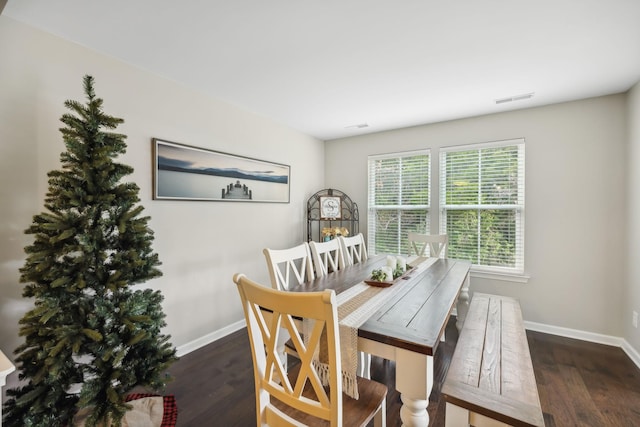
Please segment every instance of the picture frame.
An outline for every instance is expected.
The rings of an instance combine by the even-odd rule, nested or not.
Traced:
[[[152,137],[153,167],[153,200],[175,200],[290,203],[290,165],[283,164],[177,143]]]
[[[341,198],[337,196],[320,196],[319,199],[320,211],[320,215],[321,219],[326,219],[335,220],[341,218]]]

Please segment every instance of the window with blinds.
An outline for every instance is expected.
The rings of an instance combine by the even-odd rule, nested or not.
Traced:
[[[449,235],[448,257],[469,260],[480,270],[519,274],[524,272],[524,163],[525,146],[523,139],[467,146],[449,147],[440,149],[440,231]]]
[[[430,150],[423,150],[411,152],[383,155],[369,156],[368,163],[369,174],[368,215],[368,251],[372,254],[382,253],[397,254],[408,254],[407,234],[413,231],[423,233],[429,228],[430,188]]]

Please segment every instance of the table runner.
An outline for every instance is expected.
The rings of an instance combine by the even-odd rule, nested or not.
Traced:
[[[341,363],[342,369],[343,391],[352,398],[358,399],[357,381],[356,377],[358,356],[357,346],[358,328],[397,293],[403,288],[407,281],[402,280],[389,287],[375,287],[362,282],[337,295]],[[328,365],[324,361],[328,359],[322,356],[322,349],[316,352],[313,362],[315,366],[323,385],[328,385]],[[410,264],[416,267],[411,275],[419,274],[433,264],[438,258],[415,257]],[[308,338],[310,329],[308,324],[305,328],[304,336]]]

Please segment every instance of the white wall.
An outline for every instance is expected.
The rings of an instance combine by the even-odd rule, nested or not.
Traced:
[[[526,284],[476,278],[472,279],[471,290],[497,293],[520,298],[525,320],[560,327],[617,337],[623,334],[621,309],[624,295],[625,215],[625,169],[626,164],[625,95],[615,95],[600,98],[409,128],[327,142],[325,150],[325,173],[327,187],[338,188],[352,197],[360,207],[360,229],[367,233],[367,155],[427,148],[431,148],[434,170],[432,177],[432,231],[437,232],[437,177],[435,173],[439,147],[524,137],[526,141],[526,175],[525,269],[531,277]]]
[[[86,73],[94,76],[96,94],[104,100],[104,112],[126,120],[117,130],[127,135],[128,152],[118,160],[134,167],[136,172],[127,178],[141,186],[140,198],[155,234],[154,248],[162,262],[163,277],[148,282],[146,286],[161,290],[165,298],[163,305],[173,343],[178,347],[187,345],[243,319],[239,298],[232,280],[233,273],[241,272],[268,284],[268,274],[262,251],[265,246],[288,247],[305,239],[306,199],[324,186],[324,143],[266,119],[204,96],[164,79],[0,16],[0,223],[0,349],[9,356],[18,344],[18,321],[31,302],[22,299],[18,271],[25,259],[23,249],[31,239],[22,233],[30,224],[33,215],[42,212],[48,171],[59,168],[59,155],[64,150],[59,119],[67,111],[62,102],[72,99],[84,102],[82,78]],[[289,204],[170,201],[152,201],[151,141],[153,137],[291,165],[291,200]]]
[[[622,311],[624,331],[624,338],[640,353],[640,328],[633,328],[631,323],[633,310],[640,313],[640,177],[640,82],[628,93],[628,127],[629,153],[627,162],[628,174],[628,221],[627,254],[628,276],[626,281],[625,304]]]

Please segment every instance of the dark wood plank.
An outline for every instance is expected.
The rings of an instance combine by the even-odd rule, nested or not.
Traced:
[[[244,427],[256,424],[254,380],[250,344],[246,329],[243,329],[182,357],[171,367],[169,372],[174,379],[167,387],[165,393],[175,395],[178,406],[178,426],[188,427],[205,426],[217,426]]]
[[[435,263],[425,270],[410,278],[404,286],[403,291],[393,296],[388,303],[360,327],[358,331],[359,336],[390,345],[428,355],[435,354],[450,315],[470,267],[470,262],[447,259],[438,259]]]
[[[410,329],[419,330],[424,328],[425,332],[431,333],[428,339],[432,340],[436,346],[439,342],[444,328],[460,292],[462,286],[470,268],[470,263],[443,259],[435,262],[434,267],[442,266],[442,275],[437,281],[437,285],[429,299],[425,300],[419,311],[414,318],[407,326]],[[427,284],[429,280],[424,280],[419,284]]]
[[[530,331],[527,333],[542,407],[548,418],[547,426],[584,425],[625,426],[640,426],[640,371],[620,348]]]
[[[581,341],[528,330],[527,336],[546,427],[560,427],[586,425],[603,427],[640,426],[640,370],[620,348]],[[169,371],[175,378],[164,393],[176,395],[179,411],[177,427],[202,427],[219,426],[242,427],[255,426],[255,403],[253,370],[246,330],[243,329],[182,357]],[[441,386],[458,339],[458,332],[455,326],[456,318],[452,317],[448,323],[446,331],[447,340],[438,347],[434,360],[434,384],[428,407],[431,427],[444,427],[445,404],[441,396]],[[374,356],[371,370],[372,378],[387,385],[387,427],[400,427],[399,411],[401,404],[400,396],[395,389],[395,363]],[[590,395],[575,393],[572,387],[576,382],[575,375],[579,375]],[[583,422],[588,419],[601,420],[603,424]],[[574,370],[574,374],[568,375],[567,370]]]
[[[442,263],[436,263],[425,270],[412,276],[405,285],[402,293],[395,295],[393,299],[381,310],[372,317],[376,322],[387,324],[409,326],[416,316],[438,288],[441,283],[443,277],[449,272],[450,266]]]
[[[358,336],[378,342],[428,355],[435,354],[449,317],[471,265],[469,262],[449,259],[438,259],[424,271],[409,274],[404,283],[398,283],[402,287],[390,298],[389,302],[358,329]],[[339,293],[346,290],[370,277],[372,271],[386,264],[386,256],[378,255],[363,262],[291,288],[292,292],[315,291],[332,289]]]

